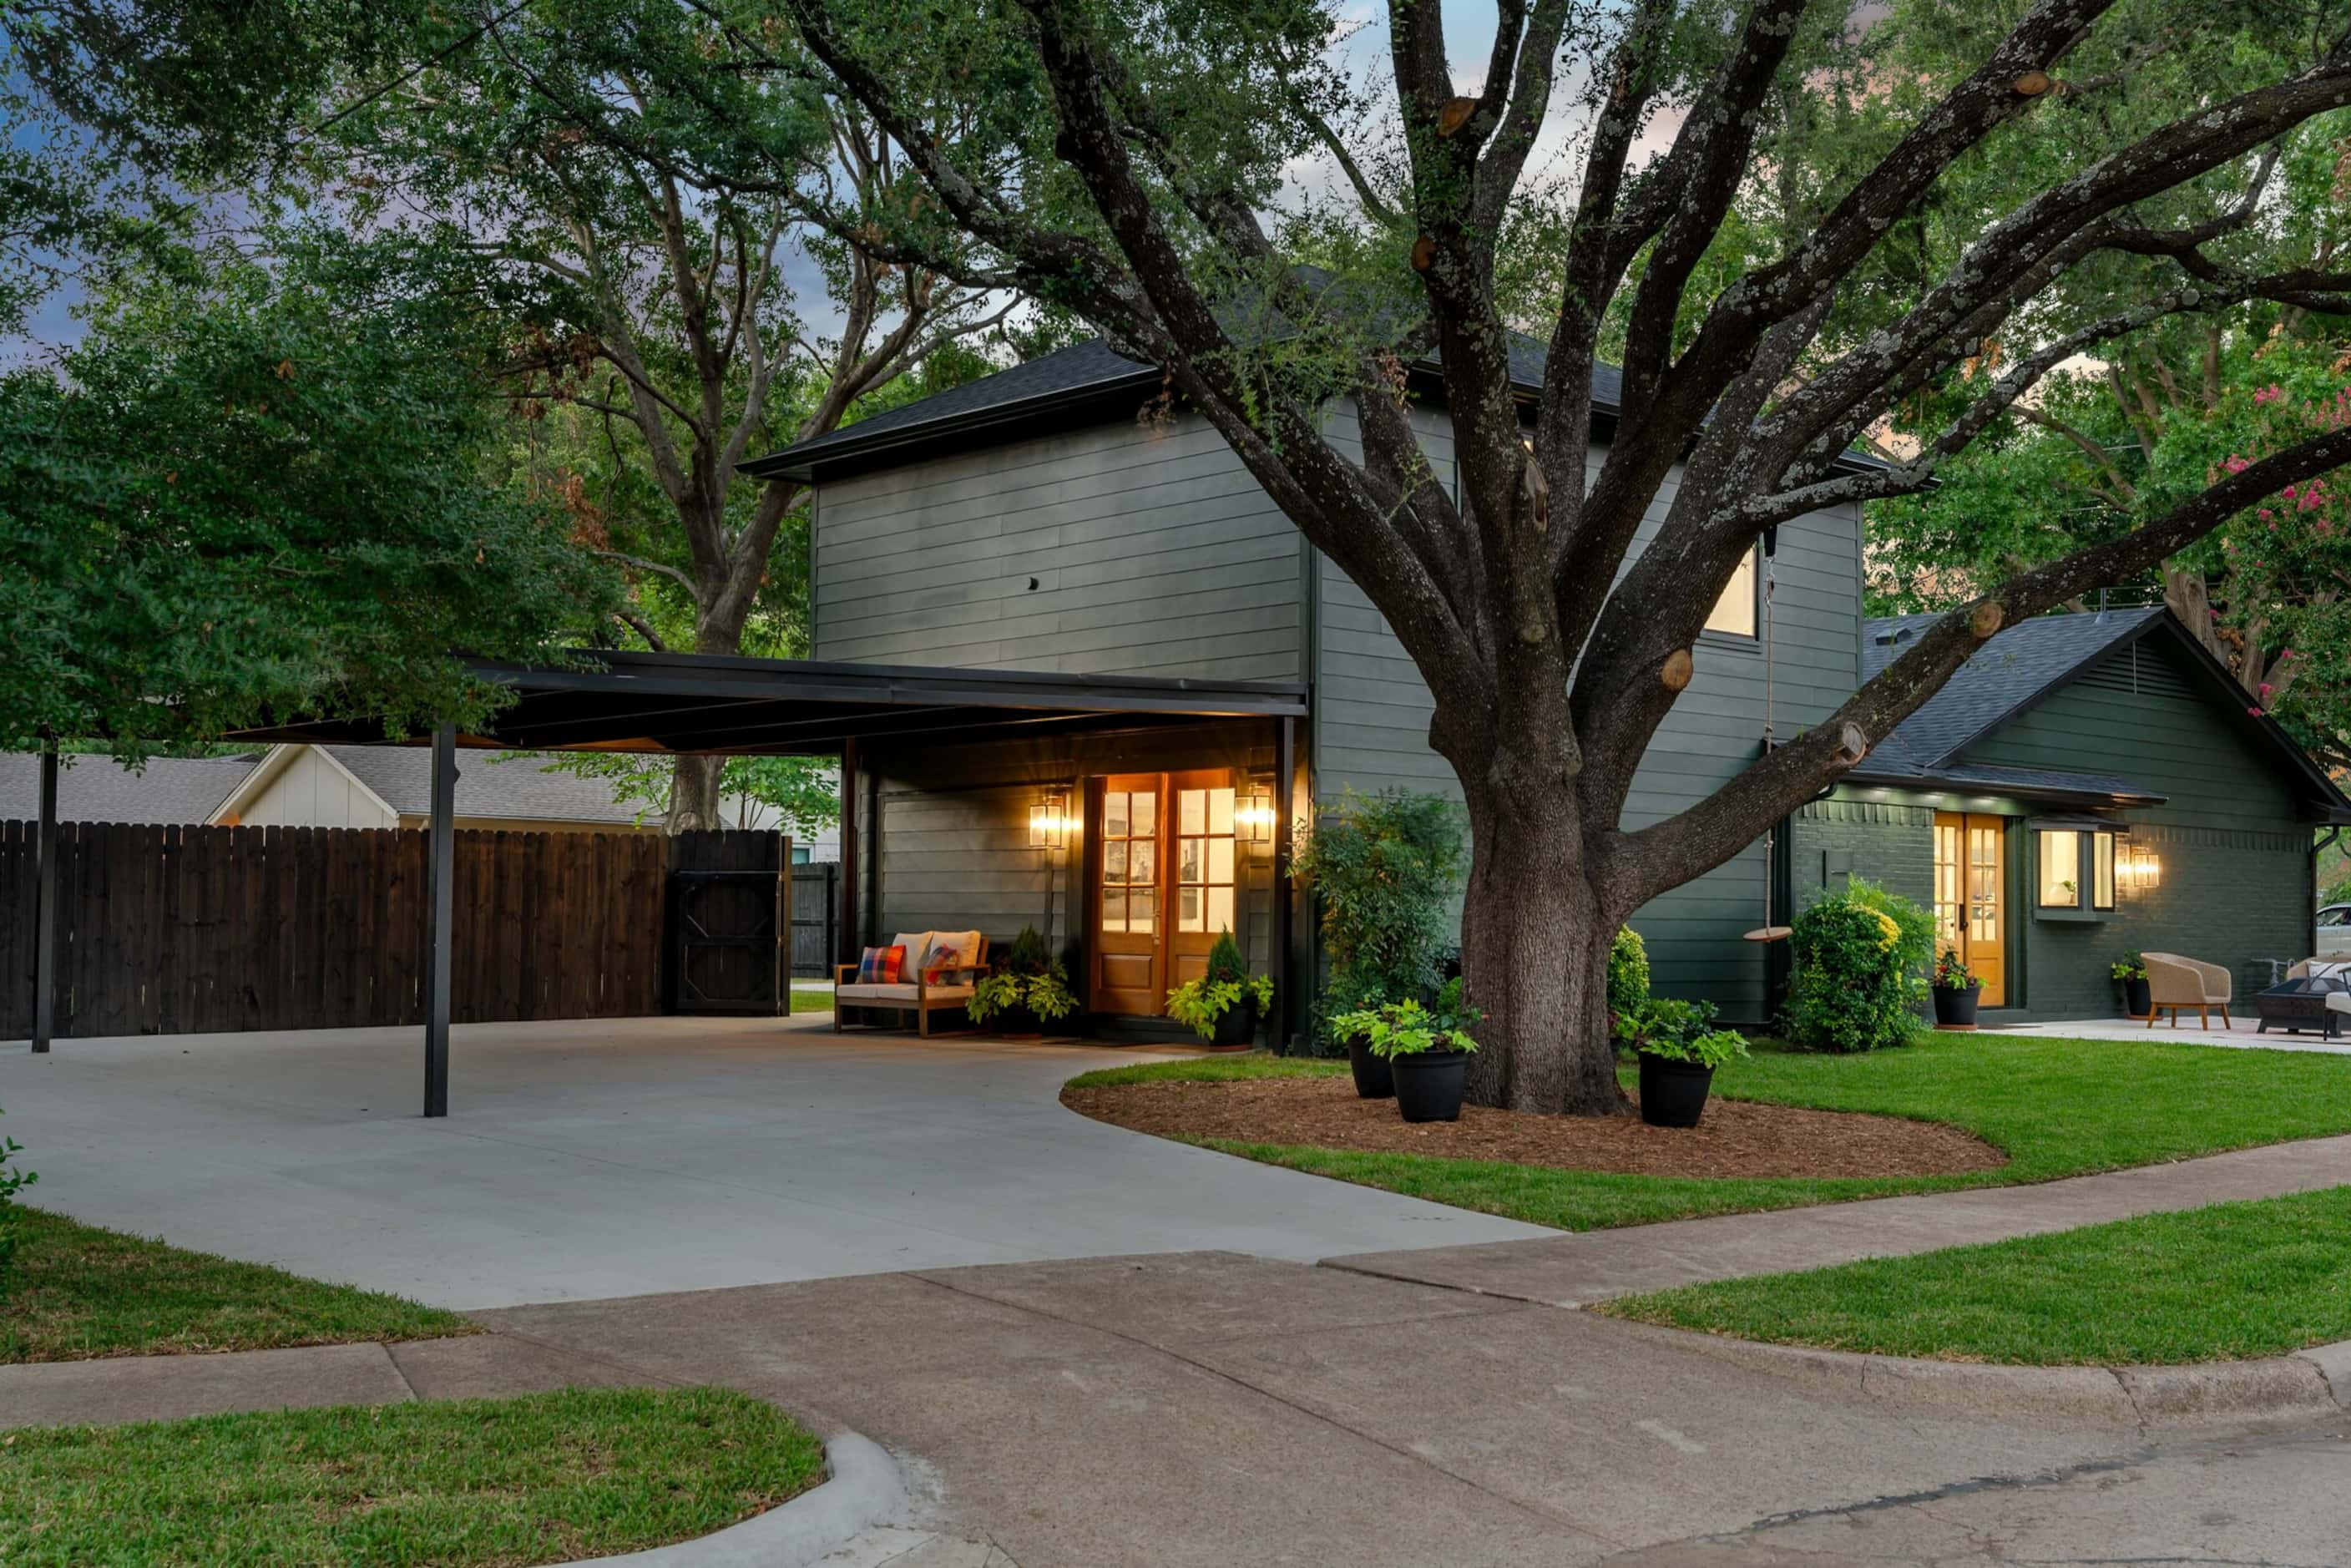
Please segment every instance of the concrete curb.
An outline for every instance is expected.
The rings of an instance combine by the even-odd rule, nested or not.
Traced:
[[[565,1568],[628,1564],[637,1568],[806,1568],[845,1548],[876,1527],[903,1521],[910,1508],[910,1493],[898,1462],[879,1445],[857,1433],[841,1431],[826,1440],[827,1480],[768,1511],[702,1538],[642,1552],[561,1565]]]
[[[2351,1341],[2333,1343],[2279,1357],[2163,1366],[2014,1366],[1896,1357],[1776,1344],[1620,1320],[1628,1329],[1679,1349],[1789,1379],[1823,1385],[1876,1403],[1995,1417],[2024,1418],[2043,1426],[2094,1429],[2128,1428],[2146,1433],[2208,1429],[2310,1419],[2351,1411]]]

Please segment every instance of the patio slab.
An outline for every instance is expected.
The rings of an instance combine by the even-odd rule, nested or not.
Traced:
[[[0,1046],[0,1105],[40,1180],[38,1204],[83,1220],[458,1308],[643,1294],[877,1272],[1122,1254],[1222,1249],[1285,1260],[1549,1235],[1540,1228],[1256,1164],[1114,1128],[1063,1110],[1058,1086],[1074,1072],[1164,1054],[1099,1047],[832,1033],[826,1014],[786,1019],[655,1019],[461,1026],[454,1031],[451,1116],[419,1119],[422,1031],[385,1029],[62,1040],[48,1057]]]
[[[2151,1029],[2142,1019],[2116,1018],[2063,1020],[2014,1025],[1985,1025],[1984,1034],[2055,1037],[2118,1041],[2158,1040],[2168,1043],[2202,1043],[2215,1046],[2351,1055],[2351,1036],[2329,1041],[2316,1033],[2290,1034],[2273,1027],[2268,1034],[2257,1033],[2259,1021],[2249,996],[2231,1009],[2241,1008],[2244,1016],[2232,1017],[2225,1026],[2218,1017],[2211,1018],[2209,1030],[2192,1017],[2174,1028],[2168,1017]]]

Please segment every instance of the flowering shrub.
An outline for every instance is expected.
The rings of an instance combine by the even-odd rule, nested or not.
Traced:
[[[1930,977],[1931,984],[1938,988],[1964,992],[1980,985],[1980,979],[1959,957],[1955,949],[1946,948],[1938,960]]]
[[[1928,986],[1922,973],[1934,948],[1934,918],[1916,903],[1855,877],[1846,892],[1819,899],[1796,918],[1793,927],[1794,963],[1786,1010],[1790,1037],[1801,1044],[1839,1052],[1865,1051],[1908,1042],[1923,1027],[1919,1009]]]

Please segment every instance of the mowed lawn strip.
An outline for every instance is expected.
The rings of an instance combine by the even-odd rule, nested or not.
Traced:
[[[373,1341],[395,1341],[474,1333],[478,1327],[460,1315],[394,1296],[310,1280],[266,1266],[236,1261],[83,1224],[51,1213],[20,1210],[19,1249],[0,1293],[0,1364],[231,1351]]]
[[[1226,1153],[1538,1224],[1579,1230],[1901,1194],[2033,1182],[2351,1131],[2351,1059],[2319,1053],[2219,1048],[2157,1040],[2105,1041],[1988,1034],[1928,1037],[1916,1045],[1851,1057],[1798,1051],[1761,1042],[1750,1057],[1718,1071],[1714,1092],[1724,1097],[1830,1110],[1873,1113],[1949,1124],[1985,1138],[2010,1156],[2002,1168],[1959,1175],[1887,1177],[1711,1179],[1618,1175],[1416,1155],[1196,1139]],[[1178,1079],[1206,1080],[1345,1073],[1345,1063],[1250,1054],[1114,1068],[1073,1078],[1071,1088]]]
[[[707,1389],[569,1391],[515,1398],[246,1414],[120,1427],[37,1428],[11,1432],[0,1470],[0,1561],[12,1565],[117,1565],[432,1563],[445,1568],[510,1568],[634,1551],[705,1534],[790,1498],[821,1475],[821,1445],[772,1406],[730,1391]]]
[[[1778,1343],[1891,1355],[2025,1364],[2166,1364],[2272,1356],[2351,1337],[2351,1188],[2341,1188],[2156,1215],[2002,1242],[1691,1287],[1607,1302],[1599,1311],[1647,1322]]]

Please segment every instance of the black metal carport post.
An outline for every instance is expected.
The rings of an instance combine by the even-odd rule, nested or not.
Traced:
[[[443,723],[434,731],[432,748],[428,841],[428,912],[424,1094],[423,1114],[426,1117],[445,1117],[448,1113],[449,1040],[451,1014],[454,906],[454,797],[456,775],[454,724]]]
[[[59,838],[57,826],[58,753],[55,741],[43,745],[39,756],[37,847],[36,984],[35,1016],[29,1051],[35,1053],[48,1053],[55,1034],[59,890]]]

